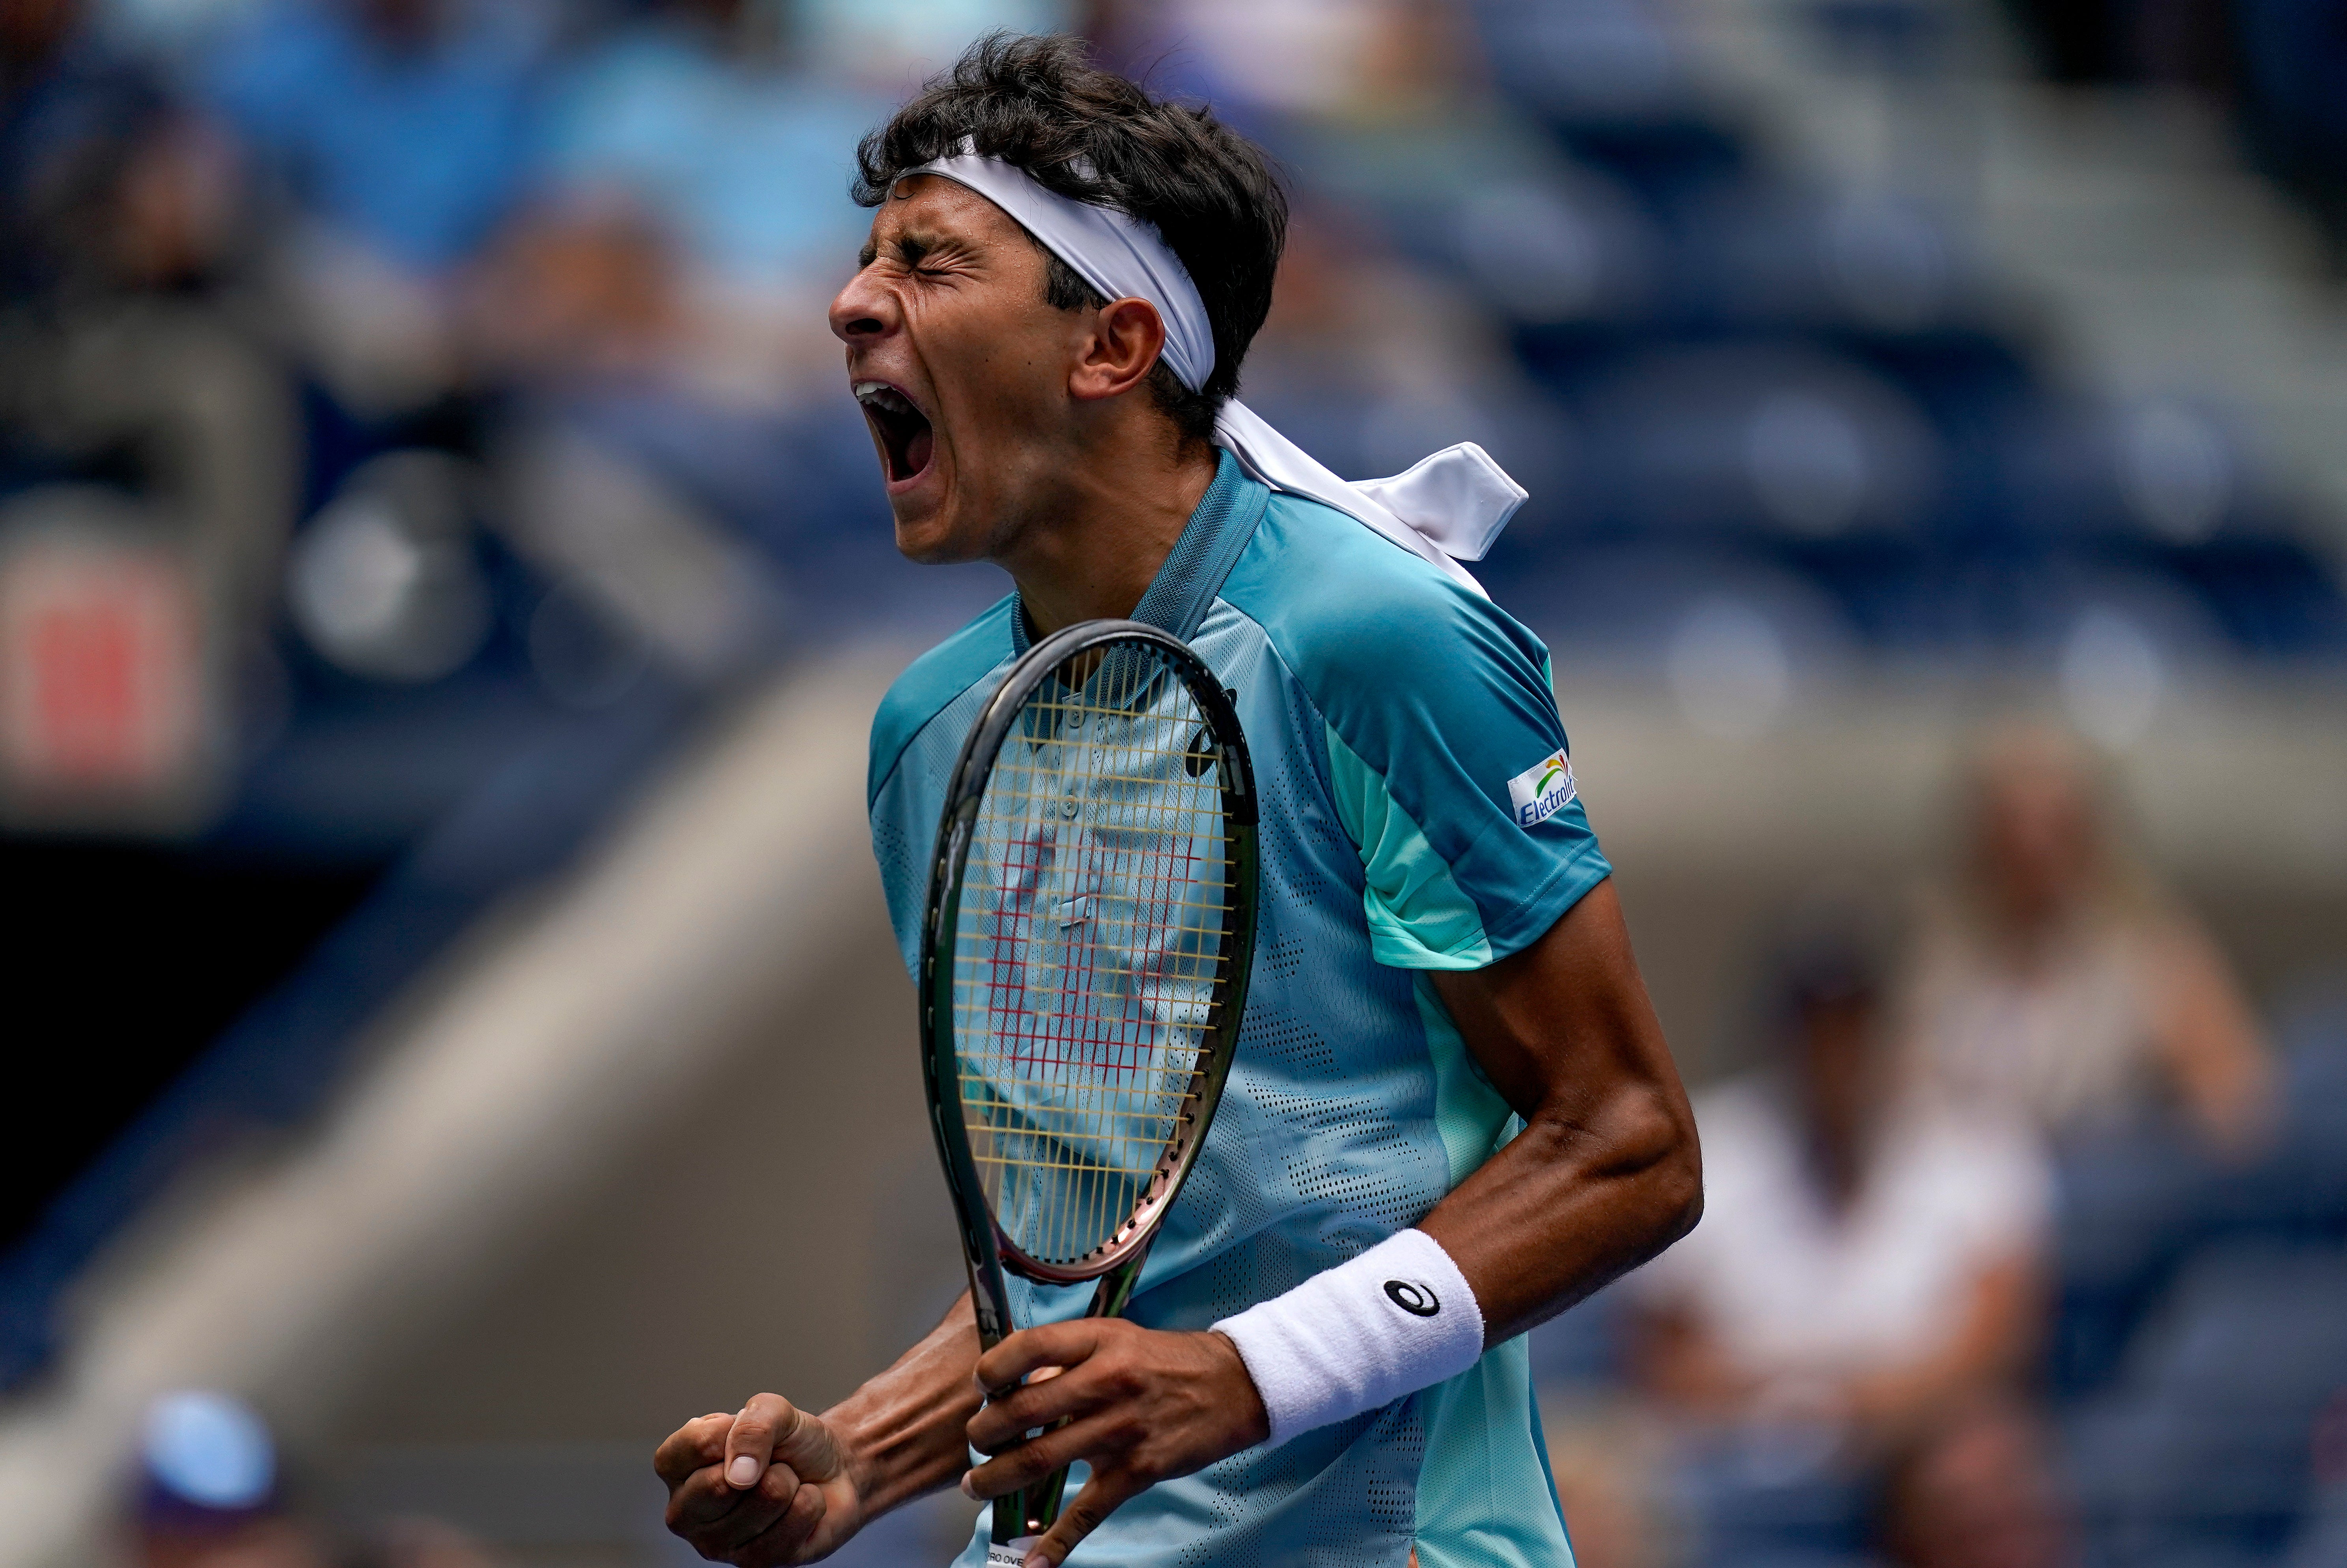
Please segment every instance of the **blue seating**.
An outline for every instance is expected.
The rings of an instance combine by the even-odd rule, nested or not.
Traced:
[[[1843,196],[1759,177],[1701,192],[1676,215],[1683,258],[1679,288],[1689,316],[1746,329],[1799,330],[1905,337],[1945,328],[1977,312],[1975,282],[1952,237],[1918,204],[1873,197]]]
[[[1943,450],[1931,421],[1901,389],[1854,360],[1797,340],[1765,339],[1670,345],[1625,358],[1569,394],[1587,434],[1589,501],[1601,526],[1658,536],[1743,535],[1802,539],[1914,529],[1930,517],[1938,501]]]
[[[2347,1240],[2347,1025],[2333,1012],[2308,1013],[2284,1030],[2278,1124],[2269,1146],[2247,1163],[2213,1158],[2187,1130],[2163,1120],[2128,1126],[2065,1149],[2060,1166],[2062,1199],[2055,1249],[2067,1318],[2083,1304],[2107,1319],[2090,1331],[2106,1337],[2095,1346],[2057,1344],[2056,1383],[2074,1391],[2086,1390],[2115,1370],[2126,1327],[2186,1258],[2216,1241],[2250,1239],[2326,1246]]]
[[[2270,1562],[2298,1532],[2311,1501],[2311,1441],[2316,1420],[2347,1387],[2347,1250],[2302,1250],[2270,1242],[2244,1242],[2206,1251],[2188,1265],[2157,1316],[2131,1348],[2120,1378],[2108,1393],[2082,1409],[2071,1423],[2069,1454],[2089,1562]]]
[[[1777,666],[1791,683],[1840,678],[1853,661],[1860,639],[1841,607],[1810,582],[1769,562],[1765,553],[1722,547],[1584,543],[1542,557],[1520,541],[1495,551],[1482,577],[1499,602],[1553,644],[1560,668],[1650,670],[1700,652],[1685,641],[1706,629],[1735,642],[1713,650],[1723,660],[1737,652]]]

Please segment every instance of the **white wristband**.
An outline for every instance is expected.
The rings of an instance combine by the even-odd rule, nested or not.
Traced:
[[[1484,1322],[1466,1279],[1440,1244],[1423,1231],[1409,1227],[1345,1264],[1321,1273],[1285,1294],[1211,1326],[1233,1341],[1266,1406],[1275,1447],[1307,1430],[1369,1410],[1469,1369],[1481,1355]]]

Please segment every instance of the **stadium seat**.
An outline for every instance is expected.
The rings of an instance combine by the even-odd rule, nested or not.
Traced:
[[[2268,1562],[2286,1547],[2305,1519],[2311,1501],[2311,1441],[2317,1419],[2347,1390],[2347,1253],[2250,1242],[2209,1250],[2192,1260],[2158,1317],[2130,1352],[2117,1386],[2078,1413],[2071,1424],[2070,1453],[2089,1562]]]
[[[1591,456],[1588,482],[1594,510],[1604,525],[1664,536],[1747,535],[1806,539],[1915,528],[1928,519],[1936,502],[1944,455],[1936,431],[1911,398],[1862,364],[1803,342],[1765,340],[1661,347],[1629,360],[1575,393]]]

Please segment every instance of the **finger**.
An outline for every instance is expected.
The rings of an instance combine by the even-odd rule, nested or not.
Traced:
[[[770,1466],[754,1488],[746,1491],[731,1486],[718,1463],[711,1463],[671,1491],[667,1518],[669,1529],[700,1544],[709,1539],[733,1540],[744,1532],[754,1534],[783,1514],[801,1484],[801,1479],[783,1465]]]
[[[784,1559],[791,1556],[810,1541],[826,1515],[828,1504],[820,1487],[800,1484],[784,1516],[758,1542],[761,1546],[773,1545]]]
[[[740,1510],[754,1505],[755,1498],[727,1486],[718,1466],[712,1463],[672,1488],[665,1516],[671,1531],[691,1538],[724,1522]]]
[[[1121,1450],[1120,1435],[1112,1418],[1095,1418],[1041,1433],[1031,1440],[1009,1448],[965,1474],[960,1490],[974,1500],[985,1501],[1002,1496],[1033,1483],[1081,1458]]]
[[[1059,1568],[1077,1544],[1100,1525],[1117,1508],[1146,1488],[1138,1479],[1120,1471],[1094,1474],[1073,1501],[1065,1506],[1050,1530],[1030,1549],[1026,1560],[1029,1568]]]
[[[1034,1380],[984,1405],[966,1425],[966,1440],[981,1453],[997,1454],[1022,1441],[1027,1432],[1052,1426],[1064,1419],[1079,1419],[1094,1414],[1127,1396],[1127,1390],[1112,1386],[1113,1379],[1080,1368],[1040,1382]]]
[[[1101,1319],[1079,1319],[1065,1323],[1046,1325],[1014,1332],[980,1357],[975,1370],[980,1389],[989,1395],[1012,1388],[1031,1373],[1046,1367],[1071,1368],[1090,1357],[1101,1341]]]
[[[724,1436],[733,1418],[731,1412],[715,1412],[687,1422],[661,1443],[654,1455],[654,1469],[663,1482],[672,1490],[702,1467],[716,1462],[723,1455]]]
[[[794,1420],[797,1413],[790,1402],[774,1394],[763,1393],[753,1397],[733,1419],[724,1446],[724,1474],[727,1483],[744,1491],[758,1485],[771,1460],[778,1434]]]
[[[791,1562],[812,1539],[827,1512],[827,1504],[819,1488],[798,1484],[780,1517],[759,1532],[744,1540],[712,1543],[702,1551],[704,1555],[717,1554],[734,1563],[767,1565]]]
[[[765,1541],[775,1526],[787,1518],[800,1491],[804,1490],[798,1478],[783,1466],[772,1466],[763,1474],[754,1488],[745,1491],[732,1488],[730,1481],[720,1480],[719,1489],[735,1499],[735,1507],[726,1514],[688,1533],[687,1538],[704,1557],[720,1557]]]

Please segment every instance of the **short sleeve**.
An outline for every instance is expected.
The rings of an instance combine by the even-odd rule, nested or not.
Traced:
[[[1366,913],[1378,961],[1407,969],[1466,969],[1482,967],[1530,945],[1610,871],[1579,801],[1565,734],[1551,688],[1545,651],[1529,632],[1489,602],[1433,578],[1415,590],[1347,610],[1344,644],[1315,673],[1325,723],[1329,788],[1337,814],[1363,856]]]

